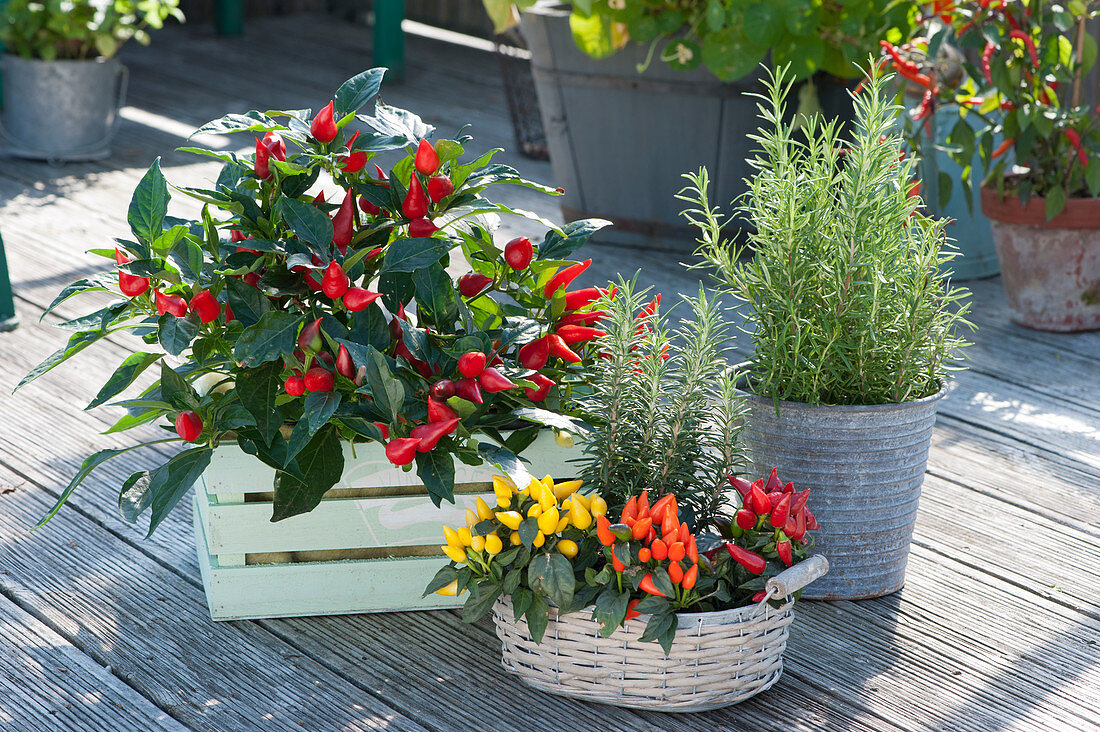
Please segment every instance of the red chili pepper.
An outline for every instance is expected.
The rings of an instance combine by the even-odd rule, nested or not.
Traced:
[[[338,131],[333,117],[334,113],[333,103],[331,100],[329,104],[318,112],[311,122],[311,133],[314,138],[320,142],[324,143],[328,143],[335,139]]]
[[[652,526],[652,518],[647,515],[637,519],[632,527],[632,535],[634,539],[641,540],[647,536]]]
[[[486,367],[477,377],[481,388],[490,393],[495,393],[510,390],[518,386],[494,368],[492,367]]]
[[[649,510],[649,514],[656,525],[664,522],[669,505],[675,500],[675,495],[670,493],[660,498],[652,504]]]
[[[596,517],[596,535],[601,544],[605,546],[612,546],[616,541],[616,537],[610,530],[610,522],[604,514]]]
[[[691,535],[688,527],[686,523],[681,523],[677,535],[677,541],[686,545]]]
[[[1018,29],[1010,31],[1009,36],[1015,39],[1021,40],[1024,44],[1030,56],[1034,68],[1038,69],[1040,65],[1038,59],[1034,42],[1030,35]]]
[[[759,574],[763,572],[766,566],[766,560],[760,555],[730,542],[726,542],[725,546],[732,559],[737,562],[746,569],[753,574]]]
[[[460,421],[458,417],[415,427],[411,431],[411,436],[418,439],[419,443],[415,449],[419,452],[428,452],[432,450],[441,438],[454,432]]]
[[[686,555],[686,547],[684,543],[678,541],[671,544],[668,548],[668,558],[670,561],[677,562],[683,560]]]
[[[684,577],[684,571],[682,566],[677,562],[671,562],[667,569],[670,579],[673,584],[680,584]]]
[[[359,208],[366,214],[371,215],[378,215],[382,210],[376,205],[371,202],[365,197],[361,196],[359,199],[358,204]]]
[[[925,92],[918,108],[912,115],[913,121],[919,121],[923,120],[931,115],[934,109],[934,96],[931,89]]]
[[[407,438],[396,438],[390,441],[386,444],[385,451],[387,457],[391,463],[397,466],[403,466],[411,463],[415,457],[420,439],[411,437]]]
[[[438,202],[450,195],[454,192],[454,186],[450,178],[443,176],[434,176],[428,180],[427,187],[427,193],[432,202]]]
[[[796,531],[796,520],[794,515],[788,515],[782,527],[782,530],[785,535],[792,538]]]
[[[323,342],[321,332],[321,318],[318,318],[304,325],[298,336],[297,341],[298,347],[304,351],[310,351],[317,352],[322,348]]]
[[[897,47],[885,40],[880,40],[880,45],[882,49],[888,53],[895,63],[900,64],[910,63],[901,56]]]
[[[658,561],[664,561],[668,555],[668,546],[661,538],[655,538],[650,544],[650,548],[653,558]]]
[[[533,256],[533,246],[531,240],[526,237],[518,237],[508,242],[504,249],[504,258],[507,264],[514,270],[521,271],[527,268],[531,263]]]
[[[542,374],[536,373],[525,378],[530,381],[535,383],[538,387],[533,389],[529,387],[525,389],[525,394],[527,398],[534,402],[541,402],[548,396],[550,389],[557,383]]]
[[[791,500],[790,513],[796,515],[801,512],[806,505],[810,494],[810,489],[806,489],[806,490],[794,493]]]
[[[353,173],[361,171],[365,166],[368,161],[368,155],[366,151],[354,151],[353,146],[360,133],[357,130],[346,144],[350,154],[344,158],[340,164],[341,169],[349,173]]]
[[[652,595],[663,597],[668,597],[664,593],[657,589],[653,582],[652,576],[650,573],[646,573],[639,584],[639,589]]]
[[[440,401],[445,401],[455,395],[455,386],[454,382],[448,379],[441,379],[433,384],[430,389],[430,394],[432,399]]]
[[[478,404],[483,404],[483,398],[476,378],[466,378],[455,381],[456,396],[465,400]]]
[[[201,290],[193,295],[189,303],[189,311],[196,313],[202,323],[209,323],[218,318],[221,314],[221,305],[208,290]]]
[[[785,565],[789,567],[792,565],[792,553],[790,541],[782,541],[777,543],[776,547],[778,555]]]
[[[805,516],[808,530],[816,530],[820,528],[820,527],[816,519],[810,510],[807,507],[803,512]]]
[[[519,363],[525,368],[535,370],[542,369],[546,364],[549,358],[549,342],[547,337],[543,336],[532,341],[526,344],[519,349],[518,356]]]
[[[284,381],[284,391],[291,396],[300,396],[305,392],[304,379],[301,375],[293,374]]]
[[[429,201],[418,178],[415,173],[411,176],[409,188],[402,203],[402,211],[406,218],[412,220],[426,217],[428,213]]]
[[[560,335],[550,333],[547,337],[549,341],[550,351],[550,355],[561,359],[570,363],[578,363],[582,361],[581,356],[575,352],[568,346]]]
[[[577,310],[590,304],[598,300],[604,295],[604,291],[599,288],[592,287],[571,291],[565,293],[565,310],[570,311]]]
[[[981,55],[981,67],[985,78],[988,84],[993,85],[991,73],[991,59],[997,48],[996,44],[992,41],[988,41]]]
[[[327,267],[321,282],[323,291],[325,295],[333,299],[341,298],[347,291],[350,285],[350,281],[346,273],[338,262],[333,261]]]
[[[757,603],[763,600],[766,596],[766,591],[762,590],[754,594],[752,598],[752,601]]]
[[[914,68],[903,67],[898,70],[899,75],[905,79],[927,89],[931,89],[932,83],[932,79],[927,75],[918,71],[914,65]]]
[[[175,427],[178,434],[182,439],[188,442],[196,442],[201,435],[203,428],[203,424],[202,420],[196,412],[190,410],[186,410],[179,413],[175,420]]]
[[[370,291],[357,286],[347,288],[348,289],[343,296],[343,304],[349,311],[356,312],[361,311],[381,297],[380,293]]]
[[[621,513],[620,523],[626,523],[628,519],[637,519],[637,496],[632,496],[626,503]]]
[[[583,343],[602,337],[606,335],[606,331],[588,326],[576,325],[562,325],[556,329],[556,333],[566,344]]]
[[[177,317],[184,317],[187,312],[187,302],[182,296],[168,295],[164,294],[158,290],[154,290],[155,294],[156,307],[158,314],[163,315],[167,313]]]
[[[413,219],[409,224],[408,231],[410,238],[425,238],[429,237],[437,231],[439,231],[439,227],[435,226],[433,222],[427,218]]]
[[[601,321],[607,317],[607,311],[598,310],[581,313],[577,312],[567,313],[558,319],[558,326],[569,325],[590,325]]]
[[[696,540],[694,535],[690,535],[687,547],[687,559],[697,565],[699,556]]]
[[[256,177],[264,181],[271,176],[269,163],[270,157],[270,151],[260,138],[256,138],[256,143],[253,170]]]
[[[118,278],[120,290],[123,294],[129,297],[134,297],[143,293],[149,288],[150,284],[149,278],[142,277],[121,271],[118,272]],[[117,248],[115,248],[117,264],[123,264],[133,261]]]
[[[738,527],[746,531],[754,528],[757,521],[757,514],[746,508],[742,508],[737,511],[735,515],[735,521]]]
[[[544,289],[545,298],[551,298],[558,289],[566,287],[590,266],[592,260],[590,259],[577,263],[557,273],[548,281]]]
[[[304,384],[307,391],[314,392],[328,392],[333,390],[334,386],[334,377],[332,373],[322,366],[312,366],[305,374],[304,379]]]
[[[771,493],[777,491],[781,488],[782,483],[778,476],[777,467],[773,467],[763,488],[765,493]]]
[[[343,344],[340,344],[335,363],[336,372],[349,379],[354,380],[356,373],[356,368],[348,350]]]
[[[639,551],[638,559],[640,563],[646,563],[650,561],[651,557],[651,550],[646,547],[642,547]]]
[[[807,529],[806,516],[805,510],[796,514],[796,515],[794,532],[789,534],[790,538],[796,540],[801,540],[805,535]]]
[[[751,491],[752,484],[741,476],[727,475],[727,479],[731,485],[736,489],[743,499],[747,499]]]
[[[236,319],[231,307],[227,302],[224,307],[224,319],[226,323],[228,323]]]
[[[773,528],[779,528],[784,525],[789,514],[791,502],[791,498],[790,494],[781,494],[781,497],[772,510],[769,521]]]
[[[353,191],[347,191],[339,208],[333,219],[333,237],[332,242],[342,255],[346,253],[347,247],[351,240],[354,222],[354,201],[355,197]]]
[[[480,294],[493,280],[489,277],[478,273],[471,272],[460,276],[458,288],[461,295],[467,298],[472,298]]]
[[[640,613],[633,609],[639,603],[640,599],[631,599],[628,603],[625,619],[629,620],[640,616]]]
[[[689,590],[693,589],[697,581],[698,573],[698,568],[697,564],[694,564],[684,572],[680,585],[685,590]]]
[[[455,411],[442,402],[437,399],[428,399],[428,422],[445,422],[448,420],[454,419],[458,416]],[[420,437],[420,435],[414,435],[414,437]]]
[[[1080,134],[1075,129],[1069,129],[1064,132],[1064,134],[1076,151],[1080,161],[1083,166],[1087,167],[1088,163],[1088,158],[1087,154],[1083,148],[1081,142]]]
[[[614,571],[618,573],[622,573],[625,569],[625,565],[616,557],[613,551],[611,555],[612,565]]]
[[[999,157],[1009,150],[1013,145],[1015,141],[1014,137],[1004,141],[992,152],[991,159],[995,159]]]
[[[485,368],[487,362],[487,358],[485,353],[477,351],[469,351],[458,358],[458,369],[461,374],[466,377],[477,377]]]
[[[1016,31],[1019,31],[1020,27],[1018,22],[1015,18],[1010,12],[1006,12],[1005,16],[1008,23],[1011,28]],[[1001,8],[1005,6],[1003,2]]]
[[[435,173],[439,166],[440,162],[438,154],[432,145],[425,139],[421,139],[414,159],[414,164],[417,171],[426,176],[430,176]]]
[[[771,502],[766,493],[760,488],[754,485],[750,493],[749,500],[749,508],[759,515],[765,515],[769,513],[771,509]]]

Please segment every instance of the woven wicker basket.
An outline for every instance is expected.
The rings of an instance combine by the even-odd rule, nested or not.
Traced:
[[[625,707],[673,712],[700,712],[736,704],[772,686],[782,674],[782,657],[793,616],[791,594],[826,572],[828,564],[822,556],[814,556],[769,581],[767,598],[756,605],[709,613],[680,614],[677,632],[668,658],[656,642],[638,642],[648,618],[644,615],[629,621],[606,639],[599,636],[599,625],[590,619],[589,609],[558,616],[553,608],[541,645],[531,640],[525,620],[515,621],[510,601],[498,600],[494,608],[495,629],[503,644],[503,665],[529,685],[554,694]],[[778,597],[787,598],[781,608],[772,608],[767,600]]]

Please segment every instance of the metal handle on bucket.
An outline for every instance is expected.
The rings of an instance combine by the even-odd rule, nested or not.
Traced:
[[[766,595],[762,602],[777,598],[788,597],[828,572],[829,565],[825,555],[814,555],[786,570],[766,581]]]

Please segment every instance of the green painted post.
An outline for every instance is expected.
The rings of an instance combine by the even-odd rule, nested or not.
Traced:
[[[244,0],[215,0],[214,13],[214,20],[216,33],[221,36],[239,36],[243,34],[245,17]]]
[[[10,281],[2,237],[0,237],[0,332],[5,332],[13,330],[19,325],[19,319],[14,306],[13,292]]]
[[[404,57],[404,38],[401,26],[404,15],[404,0],[374,0],[373,60],[374,67],[384,66],[389,69],[387,80],[399,81],[403,79],[405,70]]]

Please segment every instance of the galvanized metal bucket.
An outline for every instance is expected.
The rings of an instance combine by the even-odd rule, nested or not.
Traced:
[[[934,395],[906,403],[862,406],[810,406],[803,403],[780,401],[778,415],[774,401],[743,391],[748,409],[744,433],[757,475],[767,474],[776,465],[784,481],[793,481],[797,489],[812,489],[810,507],[822,528],[814,533],[814,552],[828,556],[831,572],[802,593],[805,599],[864,599],[888,594],[902,587],[938,402],[946,392],[946,386]]]
[[[101,159],[110,155],[109,144],[117,128],[120,110],[124,103],[128,77],[126,68],[116,59],[42,61],[5,54],[0,57],[2,71],[4,108],[2,132],[5,151],[19,157],[52,161],[68,161]]]

